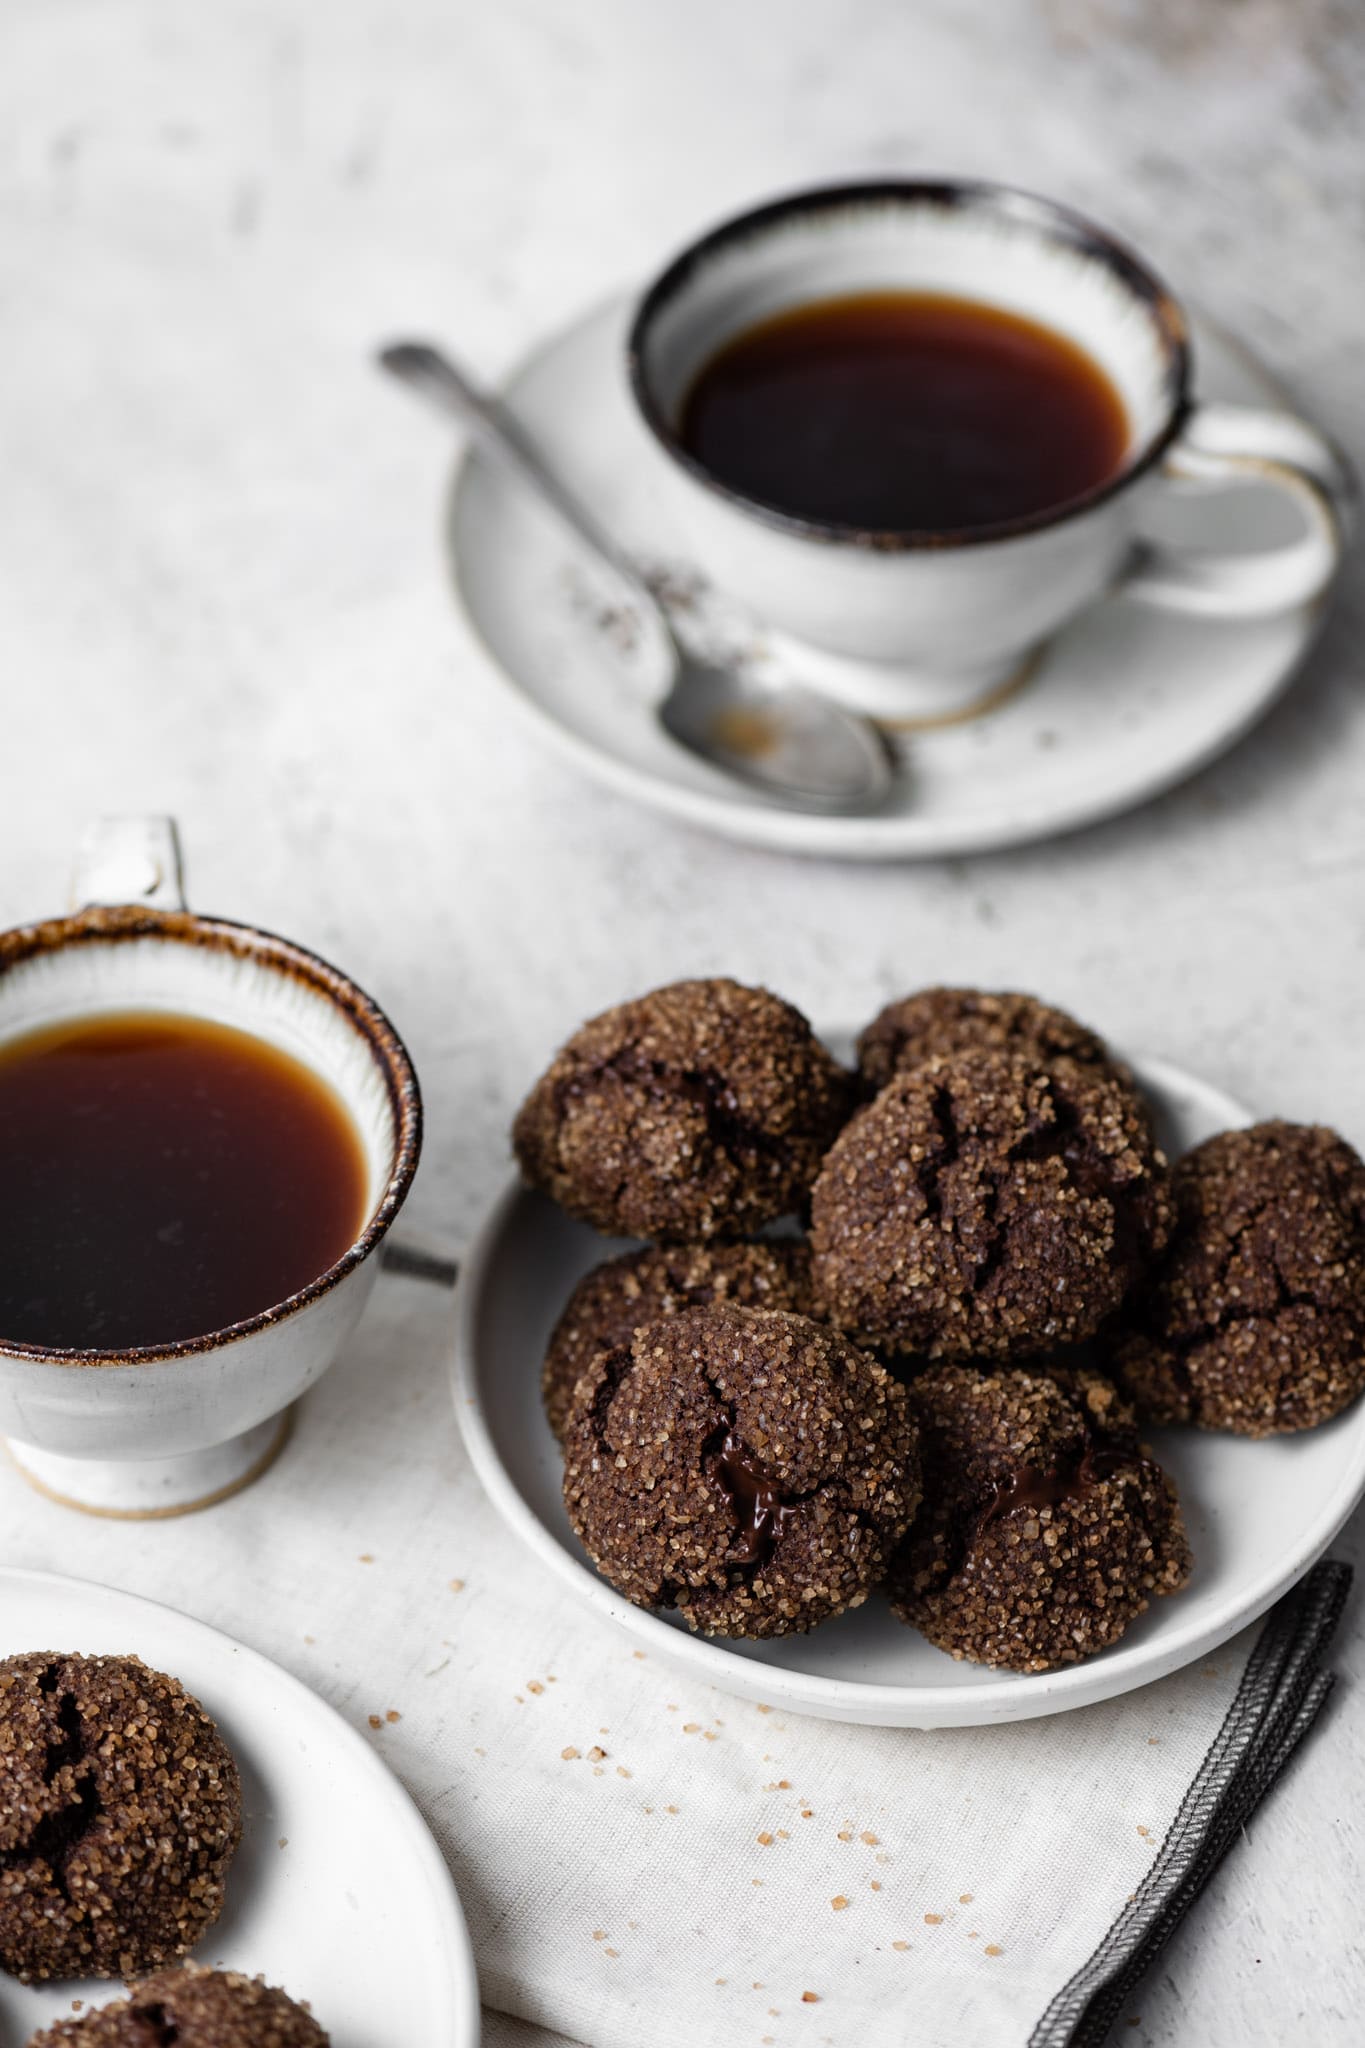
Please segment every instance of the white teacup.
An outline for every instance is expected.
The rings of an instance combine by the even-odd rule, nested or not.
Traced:
[[[1193,401],[1187,318],[1161,282],[1127,248],[1073,212],[1009,188],[967,181],[903,181],[819,189],[785,198],[722,224],[679,255],[646,291],[630,329],[628,367],[635,400],[666,460],[678,514],[704,572],[768,623],[852,664],[821,667],[825,684],[890,717],[942,708],[1001,683],[1040,642],[1106,589],[1213,618],[1264,615],[1312,601],[1328,586],[1340,560],[1355,492],[1349,466],[1327,438],[1292,413]],[[1108,376],[1128,413],[1129,442],[1118,470],[1078,500],[1001,525],[955,533],[865,530],[789,515],[733,490],[682,444],[679,419],[696,376],[724,345],[762,320],[814,301],[885,290],[925,291],[980,301],[1036,321],[1081,347]],[[1287,495],[1298,512],[1296,538],[1247,556],[1176,550],[1142,536],[1154,495],[1175,488],[1222,488],[1251,481]]]
[[[245,1030],[297,1057],[336,1090],[359,1134],[367,1169],[367,1219],[358,1237],[329,1268],[284,1301],[229,1327],[196,1338],[115,1352],[58,1350],[0,1340],[0,1431],[18,1468],[45,1493],[93,1512],[134,1518],[172,1514],[207,1505],[246,1484],[269,1464],[287,1436],[290,1406],[330,1365],[361,1313],[380,1263],[374,1257],[408,1192],[421,1148],[421,1108],[417,1080],[405,1048],[383,1013],[353,982],[313,954],[269,933],[188,912],[181,896],[178,845],[169,819],[107,820],[87,840],[72,915],[0,933],[0,1042],[63,1020],[119,1010],[174,1010]]]

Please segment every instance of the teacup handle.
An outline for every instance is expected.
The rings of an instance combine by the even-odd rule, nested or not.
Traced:
[[[88,826],[79,843],[71,896],[74,909],[142,905],[161,910],[186,910],[180,841],[175,821],[167,815],[104,817]]]
[[[1329,438],[1292,412],[1212,402],[1195,407],[1162,462],[1161,477],[1175,488],[1216,489],[1251,480],[1288,495],[1299,511],[1303,529],[1296,540],[1241,555],[1199,551],[1140,539],[1118,590],[1141,601],[1209,618],[1256,618],[1290,610],[1320,597],[1337,571],[1354,518],[1358,487],[1349,461]]]
[[[458,1278],[459,1265],[445,1243],[401,1229],[385,1240],[380,1256],[384,1272],[428,1282],[448,1290],[454,1287]]]

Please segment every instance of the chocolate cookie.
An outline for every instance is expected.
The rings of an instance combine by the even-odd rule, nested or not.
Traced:
[[[1016,1359],[1089,1337],[1117,1307],[1169,1232],[1166,1162],[1154,1146],[1145,1112],[1126,1083],[1098,1067],[1059,1056],[1044,1067],[1018,1054],[973,1050],[903,1071],[844,1129],[827,1156],[813,1192],[811,1237],[816,1298],[831,1323],[889,1352],[947,1359]]]
[[[1191,1559],[1174,1487],[1138,1444],[1130,1412],[1096,1374],[1076,1375],[1072,1386],[1016,1370],[987,1375],[959,1366],[931,1368],[906,1390],[922,1432],[925,1497],[919,1516],[892,1563],[887,1588],[894,1612],[954,1657],[1028,1673],[1082,1660],[1116,1641],[1153,1596],[1178,1591],[1188,1578]]]
[[[598,1351],[627,1344],[637,1327],[717,1301],[807,1313],[811,1305],[809,1249],[800,1240],[758,1242],[719,1243],[703,1246],[647,1247],[608,1261],[589,1272],[575,1288],[551,1338],[542,1373],[542,1394],[548,1420],[556,1436],[562,1437],[575,1383]]]
[[[1211,1138],[1177,1163],[1172,1180],[1177,1222],[1166,1256],[1109,1338],[1109,1361],[1149,1418],[1260,1437],[1312,1427],[1339,1413],[1365,1387],[1365,1162],[1330,1129],[1269,1122]]]
[[[928,1059],[974,1050],[1015,1052],[1044,1065],[1060,1056],[1127,1076],[1127,1071],[1111,1060],[1103,1039],[1065,1012],[1027,994],[935,987],[889,1002],[857,1040],[858,1066],[868,1094],[875,1094],[898,1072],[922,1064]]]
[[[223,1903],[225,1874],[241,1833],[241,1799],[236,1765],[206,1711],[174,1679],[149,1669],[136,1658],[34,1652],[0,1661],[0,1967],[26,1982],[85,1976],[129,1977],[183,1956],[217,1919]]]
[[[637,1329],[629,1344],[598,1354],[576,1387],[565,1436],[564,1496],[572,1526],[600,1571],[635,1604],[678,1607],[691,1628],[710,1634],[759,1637],[801,1631],[862,1601],[879,1579],[920,1498],[917,1438],[903,1390],[882,1368],[836,1334],[798,1315],[716,1304]]]
[[[683,1242],[745,1235],[802,1204],[825,1151],[849,1107],[851,1080],[817,1041],[799,1011],[771,994],[723,979],[679,982],[611,1010],[585,1024],[557,1055],[516,1116],[512,1142],[526,1178],[569,1211],[607,1233]]]
[[[171,2042],[178,2048],[328,2048],[329,2037],[303,2005],[257,1978],[189,1965],[161,1973],[138,1984],[128,1997],[50,2026],[33,2037],[28,2048],[163,2048]]]

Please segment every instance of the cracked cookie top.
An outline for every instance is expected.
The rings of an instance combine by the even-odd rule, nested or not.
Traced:
[[[565,1434],[564,1498],[572,1526],[600,1572],[637,1605],[678,1607],[691,1628],[708,1634],[770,1636],[805,1630],[862,1600],[883,1575],[892,1550],[910,1523],[920,1496],[917,1435],[902,1387],[845,1339],[799,1315],[723,1304],[690,1311],[637,1330],[628,1344],[598,1355],[577,1384]]]
[[[741,1306],[807,1313],[811,1304],[809,1248],[798,1239],[683,1246],[649,1246],[608,1261],[589,1272],[574,1290],[551,1337],[542,1373],[542,1393],[547,1417],[556,1436],[562,1436],[575,1384],[598,1351],[627,1344],[637,1328],[693,1308],[727,1300]]]
[[[954,1657],[1026,1673],[1082,1660],[1116,1641],[1154,1595],[1178,1591],[1190,1574],[1190,1553],[1173,1485],[1137,1442],[1131,1412],[1102,1377],[1086,1370],[1043,1377],[1016,1370],[985,1374],[960,1366],[943,1366],[921,1374],[906,1390],[922,1432],[926,1499],[892,1565],[887,1589],[896,1614]]]
[[[813,1191],[811,1237],[816,1298],[831,1323],[891,1353],[937,1359],[1018,1358],[1088,1338],[1119,1305],[1169,1231],[1166,1163],[1153,1143],[1147,1114],[1127,1082],[1101,1069],[1059,1056],[1044,1066],[1019,1054],[980,1050],[932,1060],[899,1074],[847,1125],[829,1152]]]
[[[174,1679],[149,1669],[136,1658],[34,1652],[0,1661],[0,1967],[26,1982],[86,1975],[127,1978],[184,1956],[217,1918],[223,1903],[225,1874],[241,1833],[241,1798],[236,1764],[208,1714]]]
[[[971,1050],[1009,1051],[1032,1057],[1043,1065],[1058,1057],[1067,1057],[1127,1077],[1127,1071],[1111,1059],[1103,1039],[1067,1013],[1028,994],[935,987],[889,1002],[858,1038],[858,1068],[868,1094],[876,1093],[898,1072],[933,1058]]]
[[[1109,1362],[1149,1418],[1259,1437],[1309,1428],[1339,1413],[1365,1387],[1365,1162],[1332,1130],[1273,1121],[1215,1136],[1178,1161],[1173,1174],[1176,1226],[1165,1258],[1109,1338]]]
[[[583,1025],[563,1047],[523,1104],[514,1123],[513,1146],[526,1178],[572,1213],[607,1233],[670,1242],[742,1236],[801,1206],[826,1150],[849,1109],[851,1080],[816,1039],[801,1012],[772,994],[722,979],[682,981],[614,1008]]]
[[[176,2048],[328,2048],[329,2037],[304,2006],[262,1980],[231,1971],[210,1970],[188,1965],[162,1972],[136,1985],[130,1996],[56,2024],[34,2036],[28,2048],[166,2048],[173,2042]]]

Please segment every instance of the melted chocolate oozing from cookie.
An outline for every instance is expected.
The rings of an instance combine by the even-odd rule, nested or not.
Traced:
[[[709,1469],[729,1497],[735,1509],[738,1525],[735,1543],[727,1556],[730,1563],[744,1565],[764,1563],[772,1552],[794,1508],[781,1497],[780,1490],[733,1431],[728,1431],[708,1460]]]
[[[997,1483],[995,1491],[975,1520],[974,1534],[979,1534],[996,1520],[1022,1506],[1033,1509],[1052,1508],[1081,1496],[1125,1465],[1142,1463],[1129,1452],[1087,1445],[1080,1459],[1067,1461],[1050,1470],[1026,1463],[1015,1467],[1004,1482]]]

